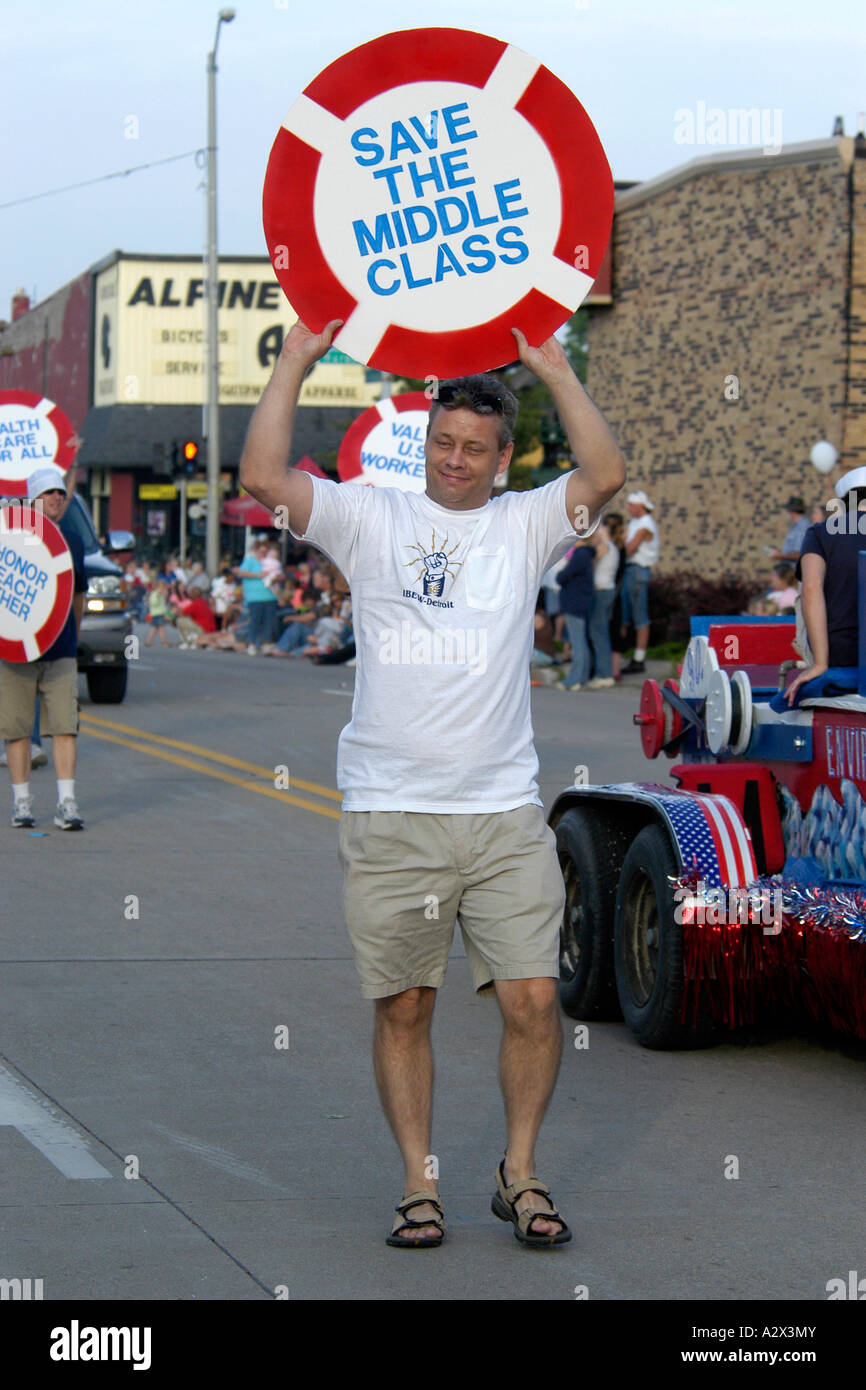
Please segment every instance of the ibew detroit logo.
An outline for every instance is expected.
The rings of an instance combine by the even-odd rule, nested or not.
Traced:
[[[448,539],[447,534],[437,547],[435,530],[431,534],[430,550],[426,551],[420,542],[407,547],[418,552],[416,556],[406,563],[406,567],[421,566],[415,577],[416,583],[421,579],[424,597],[437,599],[442,597],[446,574],[456,578],[456,572],[450,566],[450,559],[459,546],[459,540],[448,550]],[[458,568],[463,562],[453,562]]]

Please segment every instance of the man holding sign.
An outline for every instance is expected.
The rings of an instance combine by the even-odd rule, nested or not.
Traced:
[[[71,529],[63,535],[72,556],[74,575],[74,596],[64,627],[51,645],[37,660],[14,662],[0,659],[0,737],[7,740],[7,758],[13,794],[12,827],[29,828],[34,825],[33,803],[29,787],[30,737],[34,722],[37,697],[42,699],[41,733],[52,737],[52,750],[58,789],[58,804],[53,824],[63,830],[81,830],[84,826],[76,805],[74,784],[77,749],[78,715],[77,682],[77,642],[87,586],[83,542]],[[27,499],[58,526],[67,506],[66,475],[54,466],[37,470],[27,480]],[[12,587],[3,586],[3,594],[12,593]]]
[[[288,467],[294,414],[304,374],[327,350],[341,320],[333,320],[317,335],[300,322],[292,328],[250,427],[241,465],[241,484],[301,538],[327,553],[351,584],[357,649],[357,682],[351,721],[340,737],[337,774],[344,795],[339,848],[347,923],[364,996],[375,1000],[374,1066],[382,1104],[406,1164],[404,1195],[388,1244],[405,1246],[438,1245],[444,1236],[436,1157],[429,1151],[433,1071],[430,1028],[437,989],[443,982],[455,920],[459,920],[476,991],[496,994],[504,1022],[500,1072],[508,1127],[507,1151],[496,1173],[495,1214],[513,1223],[516,1239],[531,1245],[563,1244],[572,1235],[535,1173],[535,1142],[558,1072],[562,1038],[558,1012],[559,934],[565,896],[554,843],[540,801],[530,715],[529,663],[536,598],[542,573],[595,525],[602,507],[624,483],[623,459],[601,414],[588,399],[555,337],[535,348],[514,328],[520,359],[550,389],[580,467],[541,489],[490,499],[494,479],[510,462],[517,401],[493,375],[439,383],[432,402],[425,447],[427,486],[424,493],[332,483]]]

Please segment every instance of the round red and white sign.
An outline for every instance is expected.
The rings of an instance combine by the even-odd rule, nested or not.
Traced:
[[[48,650],[62,631],[72,603],[74,580],[72,556],[60,530],[46,515],[25,503],[15,503],[0,509],[0,658],[17,663],[36,661]]]
[[[316,333],[333,317],[345,320],[333,342],[358,362],[416,378],[453,376],[502,366],[518,356],[511,326],[519,327],[535,346],[548,337],[577,309],[596,277],[610,236],[614,186],[603,148],[586,113],[569,89],[536,59],[497,39],[467,31],[433,28],[384,35],[339,58],[318,76],[292,106],[271,150],[263,196],[265,235],[277,277],[300,318]]]
[[[344,436],[338,453],[337,468],[341,480],[380,486],[396,487],[406,491],[424,492],[426,485],[426,465],[424,449],[430,402],[423,392],[411,392],[382,399],[359,415]]]
[[[0,391],[0,496],[26,497],[26,479],[39,468],[54,465],[64,472],[72,465],[75,455],[76,434],[67,416],[54,402],[31,392],[15,390]]]

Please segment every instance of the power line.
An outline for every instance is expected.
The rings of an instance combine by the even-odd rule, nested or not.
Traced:
[[[200,150],[194,150],[105,175],[92,179],[0,204],[0,210],[6,209],[32,201],[56,195],[102,182],[117,178],[123,178],[140,171],[184,159],[204,153]]]

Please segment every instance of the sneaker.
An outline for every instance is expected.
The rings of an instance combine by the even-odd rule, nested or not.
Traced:
[[[48,761],[47,756],[42,747],[41,744],[31,743],[30,749],[31,757],[31,768],[37,768],[46,765]]]
[[[645,665],[644,661],[636,661],[632,658],[626,665],[621,668],[621,674],[645,674]]]
[[[582,690],[584,687],[582,683],[576,683],[568,686],[564,681],[558,681],[554,687],[559,690],[569,692]]]
[[[258,650],[257,646],[253,644],[248,644],[246,651],[248,655],[255,656],[258,654]]]
[[[84,823],[79,813],[76,802],[71,798],[67,798],[58,804],[53,823],[62,830],[80,830],[84,828]]]
[[[16,802],[13,807],[11,822],[13,827],[25,827],[29,828],[34,825],[33,804],[33,797],[27,796]]]
[[[615,683],[613,677],[595,677],[588,682],[588,689],[599,689],[608,687],[612,687]]]

